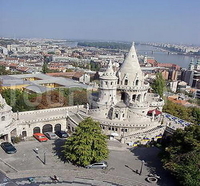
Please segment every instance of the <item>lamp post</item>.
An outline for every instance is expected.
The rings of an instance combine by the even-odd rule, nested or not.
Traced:
[[[44,162],[43,160],[45,166],[46,162],[46,152],[44,150]]]
[[[143,159],[141,162],[141,166],[139,174],[140,176],[142,174],[143,166],[145,161]]]

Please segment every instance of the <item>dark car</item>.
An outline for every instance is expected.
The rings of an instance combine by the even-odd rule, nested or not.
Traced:
[[[58,137],[63,138],[67,138],[68,136],[68,134],[64,131],[56,131],[55,133]]]
[[[5,142],[1,143],[1,146],[4,151],[9,154],[13,154],[17,152],[16,148],[10,143],[8,142]]]

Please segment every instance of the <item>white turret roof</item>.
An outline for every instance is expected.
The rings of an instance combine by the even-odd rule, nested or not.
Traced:
[[[140,66],[136,52],[134,44],[134,41],[130,49],[130,50],[125,59],[118,72],[118,74],[120,79],[125,78],[123,77],[127,75],[129,80],[131,81],[135,80],[136,76],[138,80],[139,79],[143,79],[143,74],[141,69]]]
[[[108,64],[108,66],[106,70],[102,75],[100,78],[103,79],[117,79],[116,75],[116,71],[115,73],[113,69],[113,65],[111,61],[111,59]]]
[[[119,71],[125,73],[136,73],[136,72],[140,74],[142,74],[142,73],[138,60],[134,44],[134,41],[133,43],[130,50],[125,59]]]

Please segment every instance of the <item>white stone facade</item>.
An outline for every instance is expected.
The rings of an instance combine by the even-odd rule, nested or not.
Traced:
[[[150,128],[154,128],[160,125],[161,119],[157,117],[156,121],[154,117],[147,116],[147,112],[150,110],[156,109],[161,111],[164,104],[164,100],[157,95],[152,93],[148,92],[150,88],[149,83],[145,81],[145,79],[140,67],[134,45],[134,42],[118,72],[114,72],[111,64],[113,63],[109,62],[107,70],[102,74],[100,78],[99,95],[96,101],[91,100],[89,113],[92,117],[100,122],[105,133],[110,134],[114,133],[120,139],[125,142],[128,140],[125,136],[130,136],[141,131],[149,130]]]

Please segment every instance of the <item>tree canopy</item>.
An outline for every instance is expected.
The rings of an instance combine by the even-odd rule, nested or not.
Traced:
[[[160,97],[163,97],[163,94],[165,86],[165,79],[164,81],[163,77],[161,73],[157,73],[156,76],[156,78],[151,85],[152,88],[154,93],[156,93],[160,95]]]
[[[79,105],[86,104],[88,101],[87,96],[87,92],[85,89],[79,88],[61,88],[49,91],[42,94],[31,93],[27,93],[19,89],[1,89],[1,83],[0,86],[0,91],[3,97],[6,100],[7,104],[11,106],[14,112],[19,111],[19,112],[24,111],[53,108],[66,106]]]
[[[107,158],[109,152],[107,147],[106,136],[102,134],[101,129],[99,122],[93,121],[92,118],[86,118],[86,119],[82,121],[76,129],[72,136],[67,139],[64,146],[63,145],[64,151],[63,149],[64,156],[66,159],[77,165],[84,166],[94,162],[98,162],[103,160]]]
[[[164,106],[163,108],[163,112],[165,112],[177,117],[178,117],[189,122],[196,124],[200,124],[200,108],[196,107],[187,107],[174,103],[170,101],[167,101]]]
[[[188,186],[199,186],[200,174],[200,126],[196,125],[192,125],[187,127],[183,130],[181,129],[177,129],[172,136],[170,141],[166,146],[163,154],[162,159],[164,163],[164,167],[172,172],[177,178],[181,184],[181,185]]]

